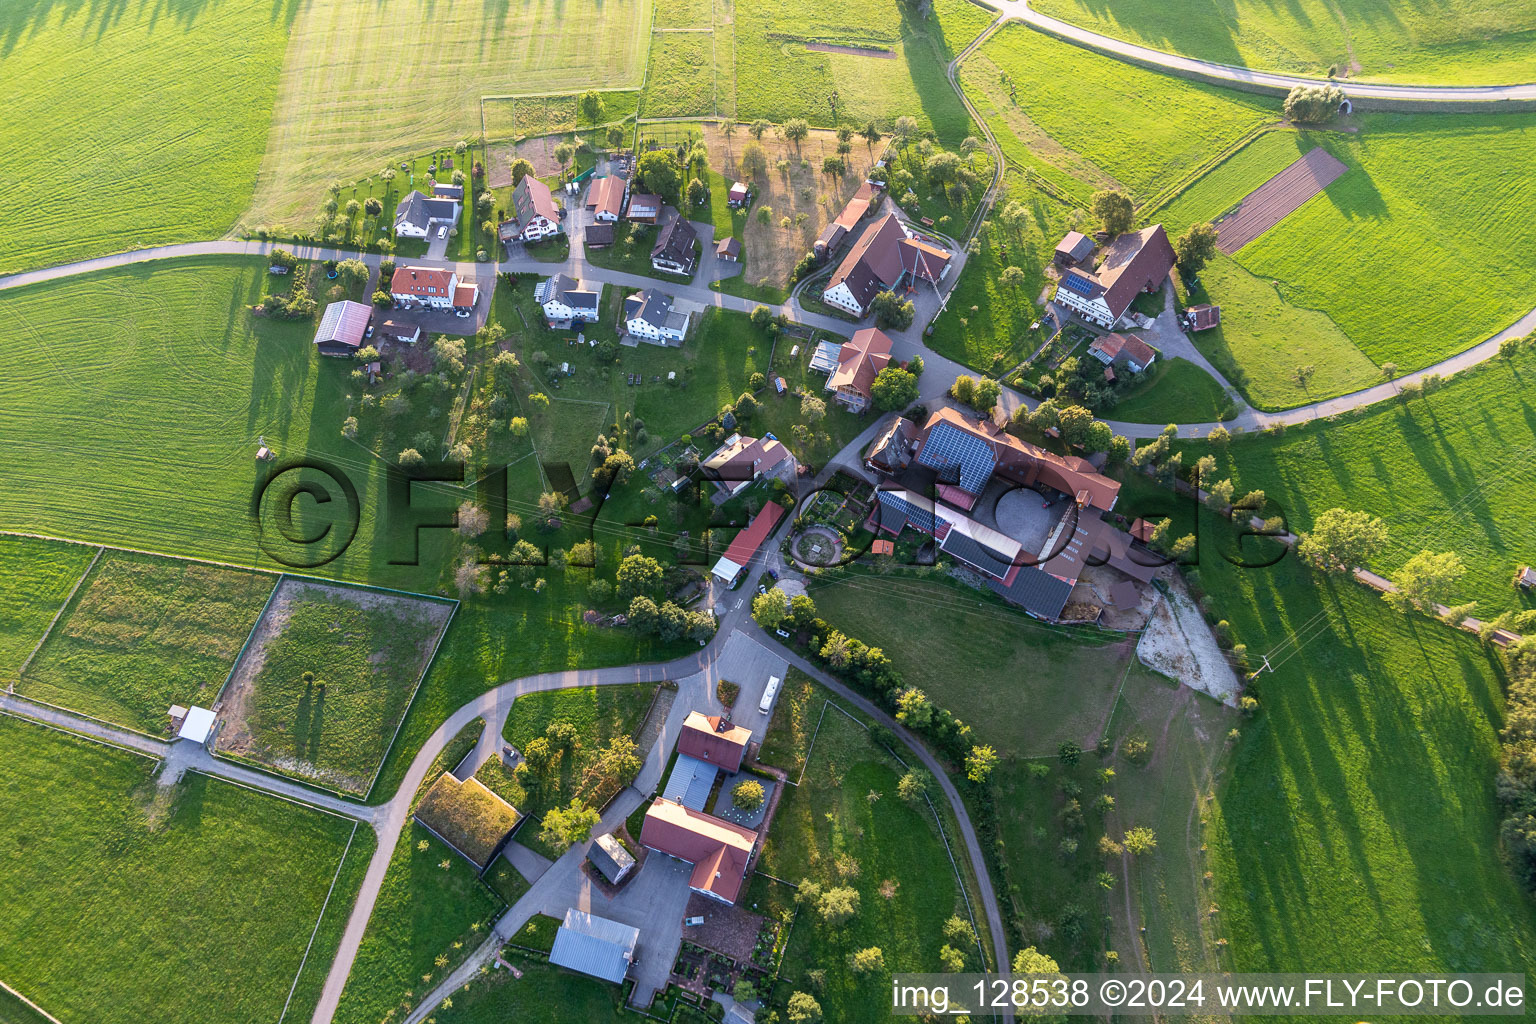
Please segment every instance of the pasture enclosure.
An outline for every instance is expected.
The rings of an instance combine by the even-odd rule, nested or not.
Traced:
[[[147,733],[161,735],[168,729],[167,709],[173,704],[211,706],[277,579],[271,574],[116,550],[105,551],[17,685],[20,694]]]
[[[452,603],[394,593],[328,584],[285,577],[255,628],[225,692],[220,750],[256,760],[277,769],[360,794],[368,790],[452,614]]]
[[[96,549],[88,546],[14,536],[0,536],[0,679],[13,680],[40,642],[95,557]]]
[[[11,851],[0,871],[0,901],[8,910],[0,938],[0,975],[62,1022],[194,1024],[208,1020],[213,1005],[222,1019],[278,1021],[356,824],[193,772],[169,790],[155,787],[152,760],[8,717],[0,717],[0,755],[6,764],[7,784],[0,789],[0,841]],[[349,904],[359,878],[336,886],[326,916]],[[309,959],[328,960],[337,936],[324,928]],[[307,1019],[311,990],[288,1007],[288,1019]]]

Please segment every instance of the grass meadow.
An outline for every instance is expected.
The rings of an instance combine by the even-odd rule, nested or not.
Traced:
[[[1215,421],[1233,413],[1233,404],[1226,391],[1208,372],[1193,363],[1176,357],[1165,357],[1154,364],[1146,379],[1134,390],[1128,393],[1104,414],[1109,418],[1121,421],[1143,423],[1192,422]]]
[[[129,0],[110,6],[48,2],[0,5],[0,92],[27,100],[25,116],[8,116],[0,127],[0,144],[25,164],[0,185],[0,273],[150,245],[220,237],[239,219],[251,199],[283,67],[290,5],[260,0],[221,0],[168,6],[148,0]]]
[[[571,3],[547,0],[489,8],[471,0],[444,3],[420,0],[379,5],[370,0],[345,0],[335,3],[302,5],[295,15],[256,194],[246,225],[305,227],[322,203],[326,183],[372,173],[433,145],[443,145],[481,134],[481,96],[576,93],[588,88],[636,89],[643,78],[651,17],[651,0],[577,0]]]
[[[500,968],[472,981],[468,988],[454,994],[452,1007],[439,1010],[433,1015],[438,1024],[500,1024],[512,1020],[525,1024],[563,1024],[575,1020],[590,1022],[630,1020],[633,1015],[622,1006],[619,989],[607,982],[555,967],[542,960],[508,951],[504,956],[517,964],[523,976],[518,980]],[[677,1016],[676,1022],[688,1022],[691,1018]]]
[[[652,34],[644,103],[644,116],[655,118],[716,115],[718,111],[716,84],[712,70],[715,58],[716,33],[712,31],[659,31]]]
[[[172,705],[212,705],[276,582],[274,575],[118,551],[105,551],[17,686],[18,693],[151,734],[162,735],[170,724],[165,712]]]
[[[1151,0],[1120,0],[1111,6],[1084,0],[1043,0],[1037,6],[1041,12],[1102,33],[1158,49],[1222,63],[1323,77],[1332,67],[1357,78],[1448,85],[1498,84],[1529,81],[1529,69],[1536,58],[1536,36],[1530,30],[1536,12],[1529,0],[1437,0],[1429,3],[1384,5],[1361,0],[1301,0],[1284,6],[1245,0],[1223,5],[1192,0],[1164,4]]]
[[[13,680],[30,654],[42,639],[49,625],[89,566],[96,551],[90,547],[29,538],[0,536],[0,608],[5,609],[0,621],[0,678]]]
[[[156,793],[152,761],[9,718],[0,718],[0,741],[9,783],[0,790],[7,854],[0,875],[0,901],[8,908],[6,929],[0,930],[0,977],[62,1021],[129,1022],[153,1020],[174,1024],[207,1020],[211,1005],[231,1020],[278,1020],[355,824],[190,772],[176,788]],[[310,958],[328,963],[337,933],[324,927]],[[309,984],[289,1008],[290,1019],[306,1019],[315,991]],[[333,893],[331,911],[347,906],[356,877]]]

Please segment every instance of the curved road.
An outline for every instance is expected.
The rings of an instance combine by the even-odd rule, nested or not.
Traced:
[[[1335,84],[1349,97],[1387,100],[1461,102],[1536,101],[1536,83],[1486,86],[1434,86],[1403,84],[1377,84],[1340,79],[1333,80],[1268,72],[1196,59],[1153,49],[1088,30],[1040,13],[1030,8],[1027,0],[985,0],[985,5],[999,11],[999,22],[1018,21],[1080,45],[1137,63],[1210,79],[1272,90],[1283,93],[1298,85]]]

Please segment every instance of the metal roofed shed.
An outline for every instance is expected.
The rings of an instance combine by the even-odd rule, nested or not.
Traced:
[[[616,885],[629,875],[635,865],[635,858],[612,833],[598,836],[594,841],[588,852],[588,858],[610,883]]]
[[[660,795],[665,799],[680,803],[693,810],[703,811],[719,771],[714,765],[689,755],[680,753]]]
[[[198,744],[207,745],[214,731],[216,716],[214,711],[192,705],[185,713],[177,738],[188,740]]]
[[[618,984],[622,983],[632,962],[639,935],[639,929],[572,908],[567,910],[563,924],[557,932],[549,957],[552,964]]]
[[[816,372],[830,374],[836,370],[839,364],[842,347],[841,343],[828,341],[818,343],[809,364],[809,369]]]

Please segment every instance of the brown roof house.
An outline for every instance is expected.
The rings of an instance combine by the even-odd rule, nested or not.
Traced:
[[[950,266],[951,253],[919,238],[909,237],[894,212],[871,223],[850,249],[829,279],[821,298],[828,304],[861,318],[868,313],[870,304],[878,293],[922,280],[935,284],[947,274]]]
[[[677,752],[698,759],[730,772],[738,771],[752,736],[751,730],[733,725],[730,720],[721,716],[708,716],[694,710],[686,717],[676,745]]]
[[[1206,330],[1218,326],[1220,322],[1220,306],[1210,304],[1200,304],[1186,308],[1186,318],[1190,331],[1196,332]]]
[[[838,366],[828,377],[826,390],[836,392],[836,399],[852,412],[864,412],[871,403],[871,386],[877,374],[891,362],[892,339],[882,331],[872,328],[865,328],[855,332],[851,339],[841,346]]]
[[[1088,353],[1106,366],[1123,365],[1129,368],[1132,373],[1140,373],[1152,365],[1158,353],[1137,337],[1111,333],[1096,338],[1089,346]]]
[[[586,207],[596,221],[611,223],[616,222],[621,216],[629,183],[623,178],[612,174],[595,179],[588,189]]]
[[[660,231],[651,253],[651,262],[654,270],[681,275],[691,275],[696,262],[697,234],[692,224],[679,213],[670,220]]]
[[[915,425],[904,416],[897,415],[865,453],[865,465],[872,470],[897,477],[908,469],[919,440],[919,432]]]
[[[636,193],[631,195],[628,206],[627,216],[629,221],[654,224],[660,218],[663,207],[661,198],[656,195],[645,193]]]
[[[860,186],[836,218],[827,224],[814,244],[813,250],[816,257],[822,261],[833,253],[848,235],[867,214],[877,198],[881,186],[867,179]]]
[[[475,283],[462,281],[454,270],[421,266],[405,266],[397,268],[390,281],[390,294],[396,303],[406,307],[418,305],[436,309],[473,307],[478,299],[478,287]]]
[[[694,866],[688,884],[695,891],[728,904],[734,904],[742,888],[758,837],[756,832],[663,798],[655,801],[646,812],[639,842],[651,850],[677,858]]]
[[[361,347],[373,312],[372,306],[349,300],[341,300],[327,305],[314,337],[314,342],[320,356],[347,357],[354,355]]]
[[[1138,293],[1155,291],[1166,280],[1175,262],[1175,254],[1161,224],[1155,224],[1134,232],[1123,233],[1105,248],[1103,258],[1095,272],[1077,267],[1064,272],[1053,299],[1088,321],[1110,330],[1117,326]]]
[[[776,439],[746,437],[738,433],[730,435],[719,448],[700,464],[706,477],[715,480],[719,489],[729,495],[738,494],[757,479],[765,475],[781,478],[792,477],[796,470],[796,461],[792,453]]]
[[[514,190],[512,200],[514,216],[499,226],[499,237],[504,242],[520,241],[526,243],[538,242],[560,233],[562,229],[559,209],[548,186],[531,174],[526,174]]]
[[[741,247],[740,241],[733,236],[727,236],[717,242],[715,250],[716,258],[723,261],[738,262],[740,257]]]

